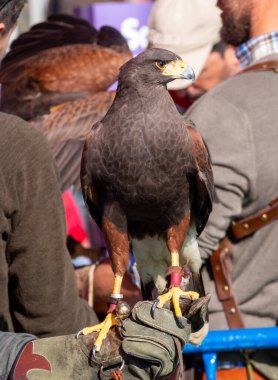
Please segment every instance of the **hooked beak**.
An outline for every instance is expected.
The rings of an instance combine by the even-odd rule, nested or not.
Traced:
[[[183,72],[181,74],[180,78],[183,79],[191,79],[192,81],[193,84],[195,80],[195,73],[193,69],[191,68],[193,67],[187,66]]]
[[[177,79],[191,79],[193,84],[195,80],[195,74],[193,69],[189,66],[182,60],[178,59],[176,60],[168,63],[164,69],[162,73],[163,76],[167,76],[171,78],[172,80]]]

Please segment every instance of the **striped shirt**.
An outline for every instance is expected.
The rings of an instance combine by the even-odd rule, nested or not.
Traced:
[[[266,56],[274,53],[278,53],[278,31],[274,31],[269,33],[254,37],[245,43],[239,46],[236,50],[236,55],[239,61],[241,66],[244,68],[248,66],[254,62]]]

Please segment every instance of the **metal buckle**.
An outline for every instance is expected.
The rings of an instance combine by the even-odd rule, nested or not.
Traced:
[[[103,365],[103,363],[100,368],[99,372],[101,379],[104,378],[111,378],[112,376],[112,374],[117,368],[114,369],[112,370],[108,368],[113,367],[113,365],[109,366],[108,364],[105,368]],[[122,370],[123,369],[125,365],[125,361],[122,358],[121,366],[118,368],[121,372]],[[108,371],[109,369],[109,374],[106,374],[105,371]]]

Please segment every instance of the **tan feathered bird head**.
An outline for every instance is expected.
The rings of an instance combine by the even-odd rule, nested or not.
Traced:
[[[2,109],[6,112],[16,114],[28,120],[38,115],[42,115],[48,112],[51,107],[67,101],[79,98],[105,90],[118,78],[119,69],[132,55],[125,40],[117,30],[111,27],[105,26],[98,31],[86,21],[73,16],[63,15],[49,16],[47,21],[34,26],[27,32],[21,35],[11,46],[11,50],[3,60],[0,72],[0,81],[3,85],[2,100]]]

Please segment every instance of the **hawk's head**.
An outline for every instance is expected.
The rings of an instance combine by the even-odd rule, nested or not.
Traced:
[[[129,61],[121,67],[119,79],[120,83],[124,79],[125,83],[135,84],[139,82],[158,85],[164,85],[176,79],[188,79],[195,80],[195,75],[193,69],[184,62],[179,56],[172,52],[164,49],[152,48],[146,50],[134,58]]]

